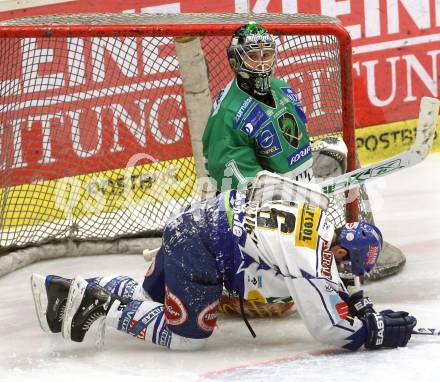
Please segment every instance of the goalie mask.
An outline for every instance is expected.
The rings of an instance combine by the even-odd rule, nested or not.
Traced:
[[[350,272],[350,267],[352,275],[361,276],[371,271],[375,266],[383,246],[383,240],[381,232],[375,225],[362,221],[354,223],[348,223],[344,225],[335,243],[347,250],[349,255],[350,261],[343,262],[342,267],[344,272]]]
[[[242,26],[235,31],[232,37],[231,42],[227,49],[227,53],[230,65],[234,71],[240,77],[241,81],[248,89],[246,89],[260,95],[266,95],[270,90],[270,85],[273,68],[276,61],[276,46],[274,38],[265,28],[255,23],[249,23]]]

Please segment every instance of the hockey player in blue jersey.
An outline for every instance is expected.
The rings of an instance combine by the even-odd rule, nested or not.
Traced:
[[[155,344],[178,350],[189,350],[201,348],[216,327],[219,301],[224,286],[228,291],[237,293],[242,299],[255,292],[269,303],[291,297],[311,334],[319,341],[354,351],[364,345],[368,349],[406,346],[417,320],[405,312],[387,310],[375,313],[372,302],[360,291],[350,295],[340,279],[336,263],[350,259],[353,274],[360,275],[374,268],[383,244],[382,235],[377,227],[364,222],[348,223],[338,232],[327,222],[325,210],[328,204],[327,197],[314,189],[313,185],[300,183],[263,171],[246,190],[224,192],[212,199],[192,204],[171,218],[164,229],[162,246],[147,272],[142,284],[128,277],[102,277],[86,280],[78,276],[73,280],[51,275],[45,277],[34,274],[31,281],[35,304],[41,327],[47,332],[61,332],[64,337],[81,343],[92,323],[100,321],[100,336],[108,326]],[[257,277],[261,282],[251,282]]]

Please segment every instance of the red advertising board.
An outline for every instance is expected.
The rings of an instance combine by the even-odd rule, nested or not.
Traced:
[[[419,99],[423,95],[438,97],[440,22],[440,2],[436,0],[282,0],[219,0],[214,2],[193,0],[110,0],[103,2],[96,2],[88,0],[76,0],[51,4],[32,8],[18,9],[0,13],[0,19],[5,19],[44,14],[90,12],[252,12],[318,13],[338,17],[351,34],[354,48],[355,103],[358,126],[365,126],[417,117]]]
[[[35,15],[62,13],[95,12],[235,12],[254,12],[315,13],[338,17],[351,34],[353,46],[353,69],[355,93],[355,114],[357,127],[364,127],[417,118],[420,98],[424,95],[438,97],[439,87],[440,24],[440,0],[246,0],[220,0],[213,2],[193,0],[110,0],[104,2],[94,2],[89,0],[61,1],[54,0],[52,5],[46,0],[42,6],[7,11],[0,14],[0,19],[5,19]]]
[[[94,40],[90,38],[54,39],[26,38],[17,43],[17,39],[9,39],[3,42],[0,49],[4,61],[13,68],[7,78],[2,78],[2,93],[0,99],[0,127],[1,131],[0,174],[7,168],[12,177],[2,176],[1,185],[29,184],[39,179],[47,180],[125,167],[131,156],[136,153],[147,151],[150,158],[160,162],[180,158],[190,157],[192,153],[180,75],[177,66],[168,65],[167,72],[143,71],[143,42],[141,38]],[[170,51],[171,45],[156,46],[156,53],[164,58],[176,55]],[[125,60],[123,50],[131,47],[130,55]],[[152,162],[146,158],[136,163],[139,165]],[[28,55],[32,57],[33,63],[29,63]],[[154,52],[149,53],[150,60]]]

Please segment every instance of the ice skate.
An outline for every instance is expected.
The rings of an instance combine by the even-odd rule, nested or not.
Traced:
[[[90,285],[82,277],[77,276],[73,281],[68,294],[65,317],[62,326],[62,333],[64,338],[78,342],[82,342],[88,330],[95,321],[99,321],[98,337],[97,342],[102,342],[105,329],[105,318],[111,307],[117,309],[121,303],[121,298],[109,292],[98,285]]]
[[[71,282],[71,280],[54,275],[49,275],[45,277],[34,273],[31,277],[31,286],[37,315],[41,328],[46,332],[57,333],[61,332],[62,322],[66,305],[67,298]]]

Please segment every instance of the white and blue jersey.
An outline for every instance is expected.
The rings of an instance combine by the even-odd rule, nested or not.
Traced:
[[[268,202],[252,211],[246,212],[254,218],[247,228],[246,239],[238,238],[240,250],[241,258],[234,261],[239,264],[235,275],[236,283],[242,282],[245,287],[243,295],[256,294],[252,289],[257,289],[258,295],[263,296],[267,302],[278,301],[290,297],[295,301],[295,305],[311,334],[320,341],[353,350],[361,346],[365,340],[365,328],[361,321],[348,315],[348,306],[341,296],[349,295],[339,276],[333,255],[329,249],[333,236],[333,227],[327,223],[325,213],[319,208],[306,203],[286,202]],[[271,271],[259,272],[260,282],[253,286],[246,282],[252,263],[249,258],[260,265],[257,269],[270,269]],[[276,286],[277,295],[270,295],[272,285]]]
[[[174,349],[187,350],[199,348],[214,331],[218,316],[219,302],[223,289],[238,293],[245,299],[257,296],[260,301],[269,304],[293,300],[310,333],[319,341],[354,351],[365,343],[366,329],[359,319],[351,316],[345,300],[348,294],[339,276],[333,255],[329,249],[333,236],[333,226],[327,223],[325,211],[309,203],[291,201],[287,202],[262,199],[257,203],[254,194],[251,201],[247,201],[247,193],[243,191],[229,191],[206,201],[194,203],[170,218],[163,232],[163,244],[146,273],[143,285],[123,276],[99,278],[95,281],[108,290],[131,300],[126,306],[109,312],[106,319],[107,325],[149,342]]]
[[[293,300],[308,329],[319,341],[354,350],[365,342],[365,330],[361,321],[348,315],[348,306],[340,296],[348,294],[339,276],[333,256],[329,249],[333,234],[333,227],[327,223],[325,213],[319,208],[306,203],[286,202],[268,202],[251,212],[247,206],[245,192],[232,191],[221,194],[216,198],[194,204],[173,217],[168,223],[164,233],[163,244],[152,267],[147,273],[143,285],[145,290],[154,300],[165,305],[165,320],[171,331],[183,337],[200,339],[209,337],[216,324],[218,305],[223,286],[231,292],[237,292],[243,297],[258,294],[266,303]]]

